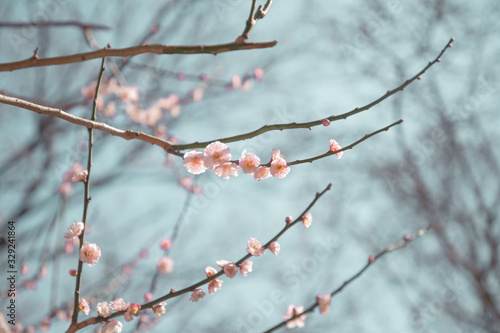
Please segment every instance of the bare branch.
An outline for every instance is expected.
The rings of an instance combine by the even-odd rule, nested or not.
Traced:
[[[94,59],[106,57],[128,57],[136,55],[148,53],[163,54],[211,54],[215,55],[220,53],[241,50],[257,49],[274,47],[278,41],[272,41],[270,42],[257,43],[235,42],[222,44],[212,45],[184,46],[172,46],[156,44],[146,45],[142,45],[120,49],[116,49],[106,48],[99,50],[84,53],[48,58],[40,58],[36,53],[30,58],[20,61],[0,64],[0,72],[7,71],[12,71],[20,69],[45,66],[58,65],[82,62]]]
[[[49,21],[45,22],[0,22],[0,28],[21,28],[33,26],[38,28],[55,27],[64,27],[69,26],[78,27],[82,29],[106,30],[110,30],[112,28],[105,25],[91,24],[87,24],[76,21]]]
[[[249,16],[247,20],[245,28],[243,32],[235,41],[239,43],[244,43],[248,40],[250,32],[257,22],[260,19],[264,18],[273,2],[273,0],[268,0],[264,6],[264,7],[260,5],[256,11],[255,8],[256,4],[256,0],[252,0],[252,3]]]

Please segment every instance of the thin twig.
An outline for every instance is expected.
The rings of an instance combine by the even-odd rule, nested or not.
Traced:
[[[199,287],[211,281],[224,274],[224,270],[222,268],[219,272],[179,291],[171,290],[170,293],[152,301],[141,305],[141,310],[151,308],[158,303],[181,295],[190,292]],[[331,183],[321,192],[316,193],[315,197],[305,210],[299,215],[299,217],[292,222],[286,225],[282,230],[263,246],[266,248],[271,242],[275,241],[289,229],[300,221],[302,216],[310,210],[314,205],[325,193],[331,189],[332,184]],[[126,311],[119,311],[106,318],[100,317],[93,317],[71,326],[67,331],[67,333],[79,331],[78,330],[87,326],[97,324],[113,318],[119,317],[124,315]],[[238,266],[252,256],[248,253],[234,264]]]
[[[44,106],[33,103],[17,98],[7,96],[0,94],[0,103],[2,103],[19,107],[41,114],[53,116],[67,121],[71,123],[84,126],[88,128],[99,130],[128,140],[135,139],[141,140],[159,146],[165,150],[169,150],[172,146],[170,142],[145,133],[129,130],[122,130],[108,125],[104,123],[90,120],[67,113],[59,109]],[[182,154],[177,154],[173,151],[170,151],[171,154],[182,156]]]
[[[347,286],[362,275],[368,268],[372,264],[386,254],[404,247],[411,242],[422,236],[432,228],[430,226],[425,228],[418,230],[416,234],[412,236],[406,234],[403,240],[387,247],[383,250],[374,256],[370,256],[367,264],[359,271],[354,275],[347,280],[340,286],[334,290],[329,294],[333,297],[340,292]],[[274,331],[286,325],[286,323],[314,310],[318,305],[317,301],[311,305],[302,312],[297,314],[273,327],[264,332],[269,333]]]
[[[91,199],[89,194],[90,190],[90,182],[92,162],[93,152],[93,129],[88,127],[89,137],[89,144],[88,151],[87,174],[86,181],[83,182],[84,188],[84,207],[82,220],[84,227],[80,236],[79,235],[80,249],[84,244],[88,210],[88,206]],[[83,265],[82,261],[78,259],[78,267],[76,279],[76,283],[74,297],[74,305],[71,325],[77,324],[79,310],[80,294]],[[101,81],[105,68],[105,62],[106,58],[103,57],[96,86],[96,90],[93,104],[93,108],[91,117],[91,121],[95,121],[96,117],[97,99]]]
[[[263,8],[260,4],[257,10],[255,10],[256,0],[252,0],[252,2],[249,16],[246,22],[245,28],[243,32],[235,41],[239,43],[244,43],[248,40],[250,32],[257,22],[260,19],[264,18],[272,4],[273,0],[268,0]]]
[[[62,27],[69,26],[78,27],[82,29],[105,30],[109,30],[112,28],[106,25],[92,24],[87,24],[76,21],[49,21],[45,22],[0,22],[0,28],[21,28],[33,26],[38,28],[55,27]]]
[[[325,118],[305,123],[296,123],[265,125],[258,129],[244,134],[202,142],[197,142],[186,144],[173,145],[172,148],[176,150],[180,150],[200,148],[204,148],[209,144],[216,141],[227,143],[249,139],[270,131],[278,130],[306,128],[322,125]],[[440,58],[455,39],[451,38],[439,55],[419,72],[399,86],[392,90],[388,90],[383,96],[366,105],[348,112],[336,116],[333,115],[326,118],[331,122],[341,120],[367,110],[380,103],[391,96],[402,90],[422,75],[435,63],[440,62]]]
[[[148,53],[163,54],[211,54],[215,55],[220,53],[241,50],[257,49],[274,47],[278,41],[270,41],[272,42],[254,43],[238,43],[234,42],[222,44],[212,45],[182,46],[172,46],[156,44],[142,45],[120,49],[116,49],[106,48],[89,52],[49,58],[41,58],[36,54],[37,50],[33,56],[24,60],[13,62],[0,64],[0,72],[7,71],[12,71],[27,68],[66,64],[82,62],[94,59],[106,57],[128,57],[136,55]]]

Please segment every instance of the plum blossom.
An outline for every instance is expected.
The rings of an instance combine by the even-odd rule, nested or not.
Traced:
[[[281,155],[279,150],[273,148],[272,153],[270,172],[273,177],[278,178],[284,178],[290,172],[290,168],[283,157],[283,155]]]
[[[300,313],[304,312],[304,308],[303,306],[299,306],[297,307],[293,305],[289,305],[288,309],[283,318],[285,319],[289,319]],[[306,315],[304,314],[292,320],[288,321],[286,325],[288,327],[286,328],[304,327]]]
[[[250,239],[248,242],[247,252],[254,256],[260,256],[264,254],[265,250],[266,249],[262,247],[261,243],[258,239],[254,238],[250,238]]]
[[[205,294],[202,289],[194,289],[191,296],[189,300],[193,302],[197,302],[197,301],[205,296]]]
[[[122,332],[123,325],[120,321],[116,320],[113,320],[108,322],[102,327],[101,332],[102,333],[118,333]]]
[[[224,144],[218,141],[209,144],[205,149],[204,154],[204,163],[207,168],[212,169],[221,164],[229,162],[231,160],[231,156],[229,148]]]
[[[163,238],[160,243],[160,247],[164,250],[166,251],[170,250],[170,249],[172,245],[172,241],[168,238]]]
[[[67,182],[64,182],[59,186],[58,191],[59,193],[64,196],[69,196],[72,192],[72,188],[73,188],[71,183]]]
[[[309,228],[311,226],[312,222],[312,214],[310,213],[304,213],[306,214],[302,215],[302,222],[305,228]]]
[[[142,313],[141,309],[140,311],[141,306],[134,303],[132,303],[127,309],[126,313],[124,315],[124,319],[128,322],[132,321],[134,316],[139,317]]]
[[[152,306],[153,312],[157,318],[162,317],[160,316],[166,312],[165,308],[166,302],[161,302]]]
[[[94,243],[89,243],[87,240],[80,249],[79,254],[79,258],[82,262],[87,264],[88,266],[92,266],[96,264],[99,260],[101,256],[101,249]]]
[[[280,244],[277,242],[273,242],[271,243],[270,243],[268,247],[271,252],[276,255],[278,255],[280,251]]]
[[[205,270],[205,273],[207,277],[210,277],[216,274],[217,274],[217,270],[214,268],[210,266],[207,266]]]
[[[209,294],[213,294],[214,293],[218,290],[222,288],[221,287],[223,283],[223,281],[218,279],[213,279],[215,280],[210,281],[208,288],[209,288]]]
[[[246,261],[240,264],[240,271],[242,275],[246,277],[252,270],[253,262],[251,261]]]
[[[231,80],[231,86],[233,89],[237,89],[241,88],[242,84],[242,80],[240,76],[236,74],[233,74]]]
[[[87,315],[89,315],[90,311],[90,308],[88,303],[83,297],[79,303],[79,309],[84,313]]]
[[[228,162],[229,163],[224,163],[214,167],[213,171],[220,177],[223,179],[228,179],[231,177],[229,176],[237,177],[239,173],[239,167],[238,165],[234,163]]]
[[[319,306],[319,310],[322,315],[324,315],[328,314],[330,306],[331,299],[331,295],[330,294],[326,294],[323,296],[319,295],[318,294],[316,298],[318,306]]]
[[[219,265],[219,267],[223,268],[224,272],[229,278],[233,278],[236,274],[238,272],[238,268],[233,262],[226,260],[219,260],[215,262]]]
[[[254,174],[257,170],[259,168],[260,160],[255,154],[246,152],[246,149],[244,149],[241,156],[239,160],[239,165],[244,173],[247,174]]]
[[[330,141],[330,147],[329,151],[332,152],[337,151],[342,149],[342,148],[338,143],[336,140],[332,139]],[[340,159],[342,157],[343,153],[342,151],[334,154],[337,155],[338,159]]]
[[[183,159],[183,164],[187,169],[187,171],[193,174],[200,174],[206,171],[207,167],[205,166],[204,159],[204,154],[193,150],[184,154]]]
[[[101,302],[97,304],[97,311],[99,316],[102,317],[106,318],[110,316],[111,314],[111,310],[107,302]]]
[[[158,261],[157,265],[157,269],[160,274],[170,274],[173,270],[174,265],[174,261],[170,258],[165,256]]]
[[[144,296],[145,303],[146,302],[151,302],[153,299],[153,294],[151,292],[147,292]]]
[[[72,227],[67,228],[68,231],[64,234],[64,238],[69,240],[70,239],[80,236],[84,228],[84,226],[83,222],[76,222],[76,221],[70,226]]]
[[[258,181],[266,179],[270,177],[270,169],[269,167],[259,166],[255,173],[254,174],[254,179],[258,180]]]
[[[121,298],[115,298],[114,300],[110,302],[109,307],[114,310],[117,311],[123,311],[127,309],[128,307],[128,303],[124,303],[126,302]]]
[[[264,74],[264,70],[260,68],[255,68],[254,71],[254,78],[259,81],[261,81],[263,78]]]
[[[78,275],[77,271],[74,269],[70,269],[69,271],[69,275],[74,277]]]
[[[323,119],[322,122],[323,126],[327,127],[328,126],[329,126],[331,122],[330,123],[329,119]]]

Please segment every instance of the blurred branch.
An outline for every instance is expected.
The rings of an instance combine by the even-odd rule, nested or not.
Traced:
[[[94,59],[106,57],[127,57],[146,53],[165,54],[211,54],[215,55],[220,53],[241,50],[257,49],[274,47],[278,41],[273,41],[269,42],[257,43],[235,42],[213,45],[183,46],[172,46],[156,44],[142,45],[120,49],[116,49],[106,48],[89,52],[57,57],[45,58],[41,58],[37,55],[38,47],[35,51],[33,56],[24,60],[13,62],[0,64],[0,72],[5,71],[12,71],[20,69],[74,63],[82,62]]]
[[[43,106],[13,97],[10,97],[0,94],[0,103],[16,106],[38,113],[56,117],[67,121],[71,123],[102,131],[128,140],[133,139],[141,140],[159,146],[165,150],[169,150],[172,146],[170,142],[145,133],[129,130],[122,130],[108,125],[104,123],[90,120],[72,115],[59,109]],[[182,154],[177,154],[174,152],[169,152],[176,155],[182,156]]]
[[[52,21],[48,21],[46,22],[27,22],[29,23],[21,22],[0,22],[0,28],[21,28],[33,26],[38,28],[53,27],[62,27],[71,26],[78,27],[82,29],[107,30],[111,30],[111,27],[104,25],[93,24],[89,24],[81,23],[77,21],[58,21],[60,22]]]
[[[341,286],[334,290],[329,294],[333,297],[340,292],[347,286],[362,275],[368,268],[372,264],[383,256],[395,250],[401,249],[411,242],[422,236],[432,228],[429,226],[418,230],[416,234],[412,236],[408,235],[405,235],[403,241],[393,244],[387,247],[383,250],[374,256],[370,256],[366,265],[358,272],[350,278],[344,282]],[[264,332],[268,333],[276,330],[286,325],[286,323],[314,310],[318,305],[317,301],[302,312],[297,314]]]
[[[309,128],[315,126],[323,125],[323,119],[304,123],[296,123],[296,122],[284,124],[265,125],[258,129],[248,133],[225,138],[202,142],[196,142],[188,144],[174,145],[171,147],[176,150],[181,150],[199,148],[204,148],[209,144],[216,141],[227,143],[239,141],[255,137],[269,131],[288,129]],[[355,108],[354,110],[335,116],[333,115],[327,118],[331,122],[347,118],[354,115],[367,110],[380,103],[389,97],[401,91],[426,72],[431,66],[440,61],[440,58],[448,48],[452,47],[453,38],[451,38],[439,55],[418,73],[393,90],[388,90],[384,95],[372,102],[360,108]]]
[[[196,288],[210,282],[211,281],[224,274],[224,270],[222,268],[219,272],[179,291],[172,289],[169,294],[147,303],[141,305],[141,310],[151,308],[158,303],[181,295],[192,291]],[[264,245],[261,247],[267,248],[271,242],[278,240],[278,238],[294,225],[301,221],[302,221],[302,216],[310,210],[314,205],[325,193],[331,189],[332,184],[331,183],[321,192],[317,192],[314,199],[302,213],[292,222],[286,225],[280,232]],[[66,332],[69,333],[75,332],[85,327],[107,321],[113,318],[119,317],[124,315],[126,311],[119,311],[106,318],[100,317],[99,316],[90,318],[86,320],[71,326]],[[238,266],[253,255],[248,254],[233,264]]]

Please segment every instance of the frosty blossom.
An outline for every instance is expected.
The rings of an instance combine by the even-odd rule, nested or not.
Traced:
[[[87,240],[80,249],[79,256],[80,261],[87,264],[88,266],[92,266],[96,264],[99,260],[101,256],[101,249],[94,243],[89,243]]]
[[[209,294],[213,294],[214,293],[218,290],[222,288],[221,287],[223,283],[223,281],[218,279],[213,279],[215,280],[210,281],[208,288],[209,290]]]
[[[240,271],[243,276],[247,276],[252,270],[253,262],[251,261],[246,261],[240,264]]]
[[[121,298],[115,298],[115,300],[111,301],[109,305],[110,308],[116,311],[123,311],[127,309],[128,307],[128,303],[127,303]]]
[[[163,314],[166,312],[165,307],[166,303],[164,302],[162,302],[152,306],[153,311],[157,318],[158,318]]]
[[[197,302],[197,301],[205,296],[205,294],[202,289],[194,289],[191,296],[189,300],[193,302]]]
[[[90,308],[88,302],[83,298],[82,298],[79,304],[79,309],[84,313],[87,315],[89,315],[90,311]]]
[[[264,254],[265,250],[262,246],[260,241],[258,239],[254,238],[250,238],[250,239],[248,242],[247,252],[254,256],[259,256]]]
[[[257,170],[259,167],[260,163],[260,159],[255,154],[246,152],[246,149],[244,149],[241,156],[239,160],[239,165],[244,173],[247,174],[254,174]]]
[[[268,167],[261,166],[260,165],[254,174],[254,179],[259,180],[267,179],[270,175],[270,168]]]
[[[71,239],[80,236],[84,228],[84,226],[83,222],[76,222],[76,221],[70,226],[72,227],[67,228],[68,231],[64,234],[64,238],[67,239]]]
[[[280,251],[280,244],[277,242],[273,242],[271,243],[270,243],[268,247],[271,252],[276,255],[278,255]]]
[[[97,311],[99,316],[102,317],[106,318],[110,316],[111,314],[111,310],[109,307],[107,302],[101,302],[97,304]]]
[[[319,310],[322,315],[324,315],[328,314],[330,306],[331,296],[330,294],[326,294],[323,296],[319,295],[318,294],[316,298],[318,306],[319,306]]]
[[[173,270],[174,265],[174,261],[170,258],[165,256],[158,261],[157,265],[157,269],[160,274],[170,274]]]
[[[332,152],[337,151],[342,149],[342,148],[338,143],[336,140],[332,139],[330,141],[330,147],[329,151]],[[335,156],[336,154],[339,160],[342,157],[343,153],[344,152],[339,152],[340,153],[335,153]]]
[[[215,262],[219,265],[219,267],[223,268],[224,272],[229,278],[233,278],[236,274],[238,272],[238,268],[233,262],[226,260],[219,260]]]
[[[122,332],[122,330],[123,326],[121,322],[117,320],[113,320],[108,322],[102,327],[101,332],[102,333],[118,333]]]
[[[229,152],[229,148],[224,144],[218,141],[209,144],[205,149],[204,156],[204,163],[207,168],[213,169],[217,166],[224,163],[229,162],[231,158],[231,154]]]
[[[312,222],[312,215],[311,213],[307,213],[302,216],[302,222],[305,228],[309,228],[311,226]]]
[[[204,154],[193,150],[184,154],[183,159],[183,165],[187,168],[188,172],[192,173],[193,174],[200,174],[206,171],[207,167],[205,166],[204,159]]]
[[[132,321],[134,316],[139,317],[142,313],[141,309],[140,311],[141,306],[134,303],[132,303],[127,309],[126,313],[124,315],[124,319],[128,322]]]
[[[283,318],[285,319],[289,319],[293,317],[298,314],[303,312],[304,308],[303,306],[299,306],[297,307],[293,305],[289,305],[288,309]],[[286,328],[304,327],[306,315],[304,314],[292,320],[288,321],[286,325],[288,327]]]
[[[225,163],[215,166],[213,170],[218,176],[224,179],[229,179],[231,175],[232,176],[234,177],[238,176],[239,172],[239,167],[237,164],[228,162],[229,163]]]

